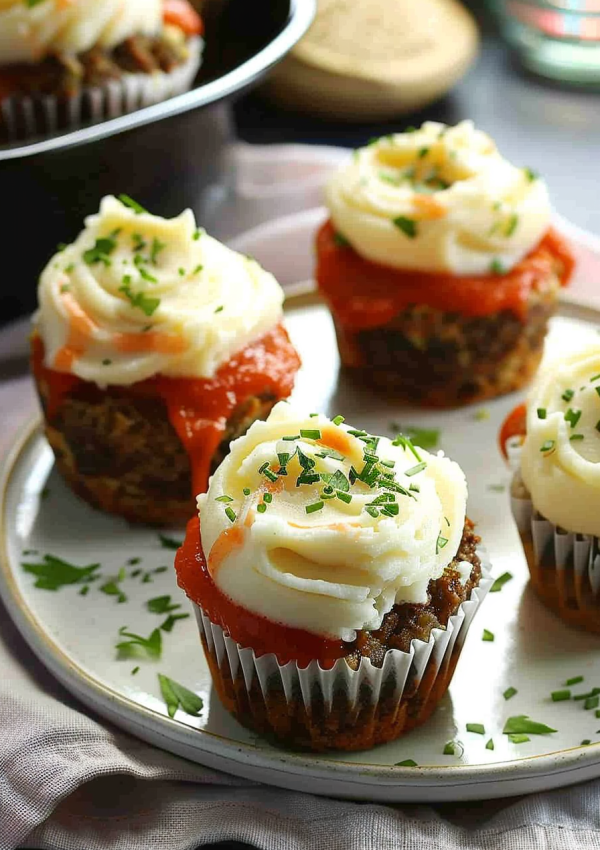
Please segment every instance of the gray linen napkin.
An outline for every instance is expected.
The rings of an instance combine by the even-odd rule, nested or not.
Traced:
[[[386,806],[331,800],[256,784],[205,768],[156,749],[121,732],[92,715],[59,685],[26,647],[4,608],[0,607],[0,850],[10,850],[19,846],[44,850],[193,850],[207,843],[230,840],[247,842],[265,850],[384,850],[403,847],[412,850],[534,850],[600,850],[600,781],[518,800],[441,806]],[[31,379],[4,377],[0,367],[0,456],[5,452],[19,428],[36,410]]]

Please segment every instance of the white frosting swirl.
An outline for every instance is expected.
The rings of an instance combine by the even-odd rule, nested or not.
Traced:
[[[410,448],[397,445],[382,437],[375,448],[349,433],[348,427],[334,424],[323,415],[308,417],[284,402],[276,405],[266,422],[255,422],[245,436],[232,443],[231,451],[213,476],[207,494],[198,496],[202,544],[213,579],[220,590],[238,604],[273,621],[328,637],[352,641],[358,629],[378,629],[384,616],[396,602],[425,602],[429,580],[440,577],[457,552],[463,532],[467,492],[465,477],[458,465],[443,456],[416,449],[423,466]],[[371,488],[360,480],[351,485],[348,480],[352,464],[360,474],[366,463],[363,456],[366,448],[393,466],[379,465],[379,471],[394,475],[398,486],[394,492],[377,483]],[[352,496],[350,503],[337,497],[321,498],[328,481],[330,486],[341,483],[343,497]],[[277,475],[282,459],[277,453],[294,453],[296,445],[299,449],[286,464],[288,475]],[[318,457],[326,445],[341,453],[336,457]],[[303,465],[307,469],[308,483],[297,484]],[[227,533],[233,529],[239,540],[228,546]],[[319,441],[304,432],[316,430],[322,435]],[[259,510],[266,493],[272,500]],[[282,438],[305,434],[294,442]],[[327,478],[312,481],[316,473]],[[313,512],[310,505],[324,504]],[[329,477],[337,473],[337,482]]]
[[[427,121],[419,130],[383,137],[368,146],[356,151],[353,158],[333,175],[326,189],[326,200],[335,228],[347,239],[358,254],[371,261],[396,268],[461,275],[478,275],[511,269],[538,243],[549,226],[551,211],[546,185],[529,170],[517,168],[502,158],[492,140],[485,134],[475,129],[471,121],[464,121],[454,127]]]
[[[53,257],[41,275],[38,293],[37,327],[45,345],[45,365],[60,371],[70,371],[81,378],[101,385],[112,384],[128,385],[160,373],[172,377],[210,377],[236,353],[274,327],[282,318],[283,293],[274,277],[262,269],[256,261],[231,250],[198,229],[191,209],[173,219],[166,219],[146,213],[139,214],[111,196],[101,202],[100,212],[86,219],[86,227],[74,243]],[[60,353],[74,345],[78,352],[71,365],[65,365]]]
[[[600,343],[593,341],[565,356],[544,363],[529,394],[527,414],[527,434],[521,450],[521,474],[535,507],[546,519],[567,531],[600,536]]]
[[[29,6],[24,0],[0,0],[0,66],[41,61],[48,54],[61,52],[79,54],[95,46],[111,49],[135,34],[155,35],[161,28],[163,7],[162,0],[40,0],[34,5]]]

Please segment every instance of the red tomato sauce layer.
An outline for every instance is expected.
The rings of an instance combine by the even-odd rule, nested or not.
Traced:
[[[509,272],[503,275],[459,276],[443,273],[430,273],[392,268],[364,259],[349,246],[341,244],[331,221],[326,221],[317,234],[317,265],[316,276],[319,288],[339,323],[349,329],[359,330],[382,326],[413,304],[424,305],[447,312],[455,312],[471,316],[485,316],[508,309],[524,320],[526,313],[530,292],[542,286],[559,265],[562,286],[567,286],[576,263],[567,243],[552,227],[537,246]]]
[[[313,660],[318,660],[322,668],[330,669],[338,658],[343,657],[347,651],[343,642],[328,640],[303,630],[289,627],[273,622],[238,605],[220,591],[211,577],[201,543],[199,517],[194,517],[188,524],[185,541],[176,554],[175,565],[179,585],[191,600],[202,608],[214,624],[218,625],[243,647],[251,647],[257,656],[275,652],[280,665],[294,659],[302,669]]]
[[[508,458],[506,446],[508,440],[516,436],[523,437],[527,434],[526,422],[527,414],[526,404],[522,404],[518,406],[507,416],[502,425],[499,436],[499,443],[501,452],[506,459]]]
[[[169,418],[189,456],[193,479],[193,495],[206,491],[212,458],[225,433],[227,422],[238,405],[252,397],[268,394],[280,400],[290,396],[300,361],[283,325],[278,326],[239,352],[219,369],[213,378],[169,378],[160,375],[125,387],[111,386],[111,392],[121,392],[126,396],[160,396],[166,404]],[[49,369],[44,365],[44,347],[41,338],[34,337],[32,365],[36,378],[45,382],[49,389],[48,419],[52,421],[64,399],[85,381],[71,374]]]

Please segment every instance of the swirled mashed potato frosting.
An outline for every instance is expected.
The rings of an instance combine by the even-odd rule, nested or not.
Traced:
[[[463,275],[496,274],[509,271],[538,244],[550,225],[551,209],[546,184],[529,169],[516,167],[502,157],[490,137],[475,128],[471,121],[464,121],[453,127],[427,121],[420,129],[379,138],[369,145],[356,151],[353,158],[333,175],[326,189],[326,201],[333,223],[337,230],[363,258],[390,267],[406,270]]]
[[[327,637],[351,641],[359,629],[377,629],[394,603],[426,601],[429,581],[440,577],[458,551],[464,528],[467,492],[465,478],[459,466],[439,452],[436,456],[414,446],[408,441],[374,437],[321,415],[308,417],[281,401],[265,422],[256,422],[245,436],[233,442],[230,453],[213,476],[208,492],[198,497],[202,546],[212,578],[219,590],[241,606],[272,621]]]
[[[134,35],[155,35],[161,30],[163,7],[162,0],[85,0],[39,0],[35,3],[29,3],[24,0],[0,0],[0,66],[21,63],[36,62],[53,53],[82,53],[95,46],[110,50]]]
[[[559,359],[548,359],[543,365],[529,395],[527,410],[527,434],[521,449],[521,474],[536,510],[552,523],[568,531],[600,537],[600,345],[594,341],[586,344]]]
[[[131,200],[103,199],[99,213],[89,217],[80,236],[53,257],[41,275],[38,292],[39,308],[34,321],[44,344],[46,366],[104,386],[109,384],[128,385],[159,374],[168,377],[209,378],[234,355],[275,327],[282,318],[283,292],[273,276],[261,268],[257,261],[233,251],[198,228],[191,209],[170,220],[149,214]]]

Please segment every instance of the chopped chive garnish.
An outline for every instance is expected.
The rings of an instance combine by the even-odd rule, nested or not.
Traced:
[[[565,390],[561,396],[562,399],[566,402],[570,402],[572,399],[574,395],[574,390],[569,388]]]
[[[347,504],[349,504],[352,500],[352,495],[348,493],[337,490],[335,494],[338,499]]]
[[[600,386],[596,386],[595,389],[596,393],[600,396]]]
[[[358,437],[363,436],[368,436],[367,432],[363,430],[351,429],[352,430],[348,430],[348,434]]]
[[[251,492],[250,488],[245,488],[243,489],[243,493],[245,496],[249,496],[251,493]]]
[[[485,728],[483,724],[479,723],[466,723],[466,731],[482,735],[486,734],[485,733]]]
[[[272,482],[276,482],[278,477],[276,473],[275,473],[270,469],[269,468],[265,470],[263,474],[267,478]]]
[[[560,689],[562,690],[553,691],[550,696],[552,701],[555,702],[570,700],[571,698],[571,691],[568,689]]]
[[[599,433],[600,431],[600,419],[596,424],[595,428]]]
[[[89,585],[84,585],[79,592],[79,595],[85,596],[88,594],[89,590]]]
[[[507,736],[512,743],[517,744],[528,742],[531,740],[529,736],[525,734],[512,733]]]
[[[264,493],[263,497],[263,501],[268,504],[273,502],[272,501],[273,497],[272,494],[267,492],[268,493]]]
[[[584,703],[584,709],[587,710],[596,709],[600,704],[600,696],[594,695],[587,698]]]
[[[531,720],[527,715],[518,715],[507,718],[503,730],[503,734],[547,734],[556,732],[557,730],[553,729],[545,724]]]
[[[440,532],[438,536],[436,543],[436,554],[439,554],[439,551],[444,548],[447,544],[448,543],[448,539],[443,537]]]
[[[510,572],[505,572],[495,580],[491,587],[489,592],[499,592],[507,582],[509,582],[513,577]]]
[[[183,277],[184,275],[185,277],[186,272],[185,268],[181,267],[178,270],[179,275]]]
[[[498,258],[494,258],[490,265],[490,270],[492,274],[501,275],[505,273],[504,267],[502,263]]]
[[[194,269],[192,273],[194,276],[200,273],[203,269],[203,265],[202,264],[198,264]]]
[[[553,440],[548,440],[543,443],[543,444],[540,449],[541,452],[547,453],[554,449],[555,445],[555,441]]]
[[[365,507],[365,511],[371,516],[376,519],[379,515],[379,512],[377,508],[373,506],[369,505]]]
[[[140,214],[147,213],[147,210],[136,201],[127,194],[121,193],[118,197],[122,204],[132,209],[136,214]]]
[[[257,509],[258,513],[265,513],[267,509],[267,506],[264,502],[257,505]]]
[[[300,437],[306,439],[317,440],[321,439],[321,431],[316,429],[300,429]]]
[[[565,685],[568,686],[573,686],[579,684],[584,681],[584,676],[580,675],[579,675],[566,680]]]
[[[571,428],[575,428],[580,419],[582,414],[582,410],[575,410],[570,407],[565,414],[564,418],[571,426]]]
[[[496,639],[493,633],[487,629],[483,630],[482,640],[485,642],[492,642]]]
[[[194,230],[193,239],[194,241],[198,241],[199,240],[201,235],[201,230],[199,229]]]
[[[393,221],[391,222],[409,238],[416,238],[418,231],[417,226],[417,222],[413,219],[403,216],[399,216],[391,220]]]
[[[131,675],[135,675],[139,672],[140,668],[138,665],[131,670]]]
[[[335,245],[339,247],[350,247],[350,242],[342,234],[336,231],[333,236],[333,240]]]
[[[219,305],[214,311],[215,314],[221,313],[224,309],[224,307],[223,305]]]
[[[591,740],[589,739],[586,739],[582,740],[580,745],[583,746],[587,746],[591,744]]]
[[[281,439],[284,441],[294,441],[300,439],[300,435],[291,436],[287,435],[289,436],[283,436]]]
[[[425,469],[427,465],[426,462],[422,462],[404,471],[404,476],[411,477],[419,473]]]
[[[230,496],[225,494],[221,496],[220,496],[215,499],[215,501],[220,502],[232,502],[233,500],[234,499]]]
[[[412,759],[406,759],[406,760],[396,763],[395,766],[410,767],[414,767],[418,766],[417,762]]]
[[[547,412],[546,408],[538,408],[537,411],[537,415],[540,420],[543,420],[547,418]]]
[[[320,511],[324,506],[324,501],[318,501],[318,502],[308,505],[305,508],[307,514],[311,514],[315,512]]]
[[[457,742],[453,741],[448,741],[445,745],[443,751],[443,755],[453,755],[457,754],[457,749],[460,755],[463,749],[461,744]]]
[[[234,512],[232,508],[228,507],[225,509],[225,513],[229,520],[233,523],[235,522],[237,517],[235,512]]]
[[[574,434],[569,437],[570,442],[571,441],[580,441],[584,439],[584,435],[582,434]]]
[[[595,714],[596,718],[600,718],[600,709],[599,709],[595,711]]]
[[[154,237],[152,244],[150,257],[153,264],[156,265],[158,254],[166,247],[166,243],[162,243],[161,241]]]
[[[533,170],[527,167],[526,166],[523,170],[525,176],[529,182],[534,182],[537,178],[538,180],[538,174]]]
[[[338,415],[332,420],[333,424],[337,425],[338,426],[342,424],[345,420],[344,416]]]
[[[505,700],[509,700],[510,699],[518,693],[517,689],[511,686],[510,686],[503,692],[503,696]]]
[[[511,237],[514,233],[517,228],[519,220],[519,216],[515,213],[510,217],[505,233],[506,237]]]
[[[475,421],[487,421],[490,417],[490,411],[486,408],[481,408],[475,412],[474,417]]]
[[[600,688],[593,688],[592,690],[586,693],[574,695],[573,700],[578,701],[589,699],[587,698],[593,697],[600,694]]]
[[[487,742],[485,746],[486,749],[489,750],[493,751],[494,749],[494,742],[492,738],[490,738]]]

